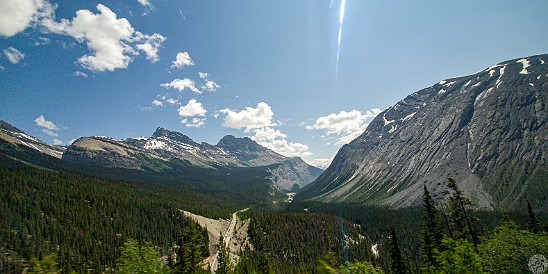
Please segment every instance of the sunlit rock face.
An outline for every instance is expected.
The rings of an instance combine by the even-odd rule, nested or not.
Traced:
[[[547,115],[546,107],[548,84],[548,55],[539,55],[500,63],[472,75],[445,80],[412,94],[379,114],[370,124],[363,134],[341,149],[328,169],[296,199],[311,199],[323,201],[341,201],[388,205],[396,208],[420,205],[423,185],[427,186],[436,198],[441,200],[449,194],[446,181],[448,177],[455,178],[467,196],[473,199],[479,207],[487,209],[502,207],[513,209],[522,208],[526,199],[532,200],[537,208],[547,211],[548,179],[546,152],[548,131],[546,127]]]

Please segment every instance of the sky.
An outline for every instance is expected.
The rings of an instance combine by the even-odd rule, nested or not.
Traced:
[[[341,146],[360,135],[375,115],[414,92],[432,85],[444,79],[471,74],[503,61],[548,52],[548,1],[461,0],[455,1],[280,0],[276,1],[144,0],[107,1],[77,0],[1,0],[0,8],[0,118],[36,137],[52,144],[65,145],[82,136],[107,136],[121,139],[151,135],[158,126],[186,134],[195,141],[215,144],[225,135],[246,136],[286,156],[298,156],[315,166],[325,167]]]

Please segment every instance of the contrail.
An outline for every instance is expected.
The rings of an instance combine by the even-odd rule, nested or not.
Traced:
[[[342,28],[344,19],[345,9],[345,4],[346,0],[342,0],[340,9],[339,18],[339,27],[337,45],[336,67],[336,73],[335,77],[336,85],[338,82],[339,64],[340,52],[342,33]]]

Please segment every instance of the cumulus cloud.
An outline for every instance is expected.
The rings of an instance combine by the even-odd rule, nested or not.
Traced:
[[[311,165],[325,170],[326,169],[328,168],[331,163],[333,159],[334,158],[317,158],[307,162]]]
[[[235,111],[228,109],[219,110],[220,112],[226,115],[224,122],[224,126],[237,129],[242,129],[246,132],[255,134],[250,138],[263,146],[276,152],[288,157],[296,157],[294,156],[304,157],[312,155],[308,146],[300,143],[291,142],[287,141],[287,135],[272,127],[277,125],[272,121],[274,114],[270,106],[263,102],[259,102],[256,108],[248,107],[240,111]]]
[[[166,101],[165,102],[169,103],[169,104],[173,105],[179,102],[179,100],[174,98],[168,98],[164,100]]]
[[[270,106],[263,102],[259,102],[256,108],[248,107],[238,112],[227,109],[220,110],[220,112],[226,114],[224,124],[226,127],[238,129],[244,129],[247,133],[252,129],[266,127],[273,125],[272,121],[273,113]]]
[[[176,58],[172,63],[171,67],[174,68],[182,68],[185,66],[192,66],[195,64],[194,63],[190,56],[188,52],[179,52],[178,54],[177,52]]]
[[[209,79],[209,74],[204,72],[199,72],[199,76],[204,82],[202,89],[208,91],[216,91],[219,87],[220,89],[220,85],[213,81]]]
[[[310,151],[308,146],[300,143],[290,142],[286,140],[287,135],[278,130],[274,129],[270,127],[265,127],[261,128],[253,129],[254,135],[250,138],[255,141],[259,144],[263,146],[287,157],[304,157],[312,155]]]
[[[180,121],[188,127],[194,127],[198,128],[205,124],[206,118],[199,118],[204,116],[207,112],[203,105],[196,100],[192,98],[186,105],[182,106],[178,109],[179,116],[183,119]]]
[[[3,50],[3,53],[12,64],[16,64],[23,60],[25,56],[25,54],[16,49],[12,47],[10,47],[8,48]]]
[[[49,2],[42,0],[2,0],[0,3],[0,36],[9,37],[13,36],[23,31],[34,23],[43,18],[47,18],[52,17],[54,8]]]
[[[57,137],[60,135],[56,132],[61,129],[61,127],[53,122],[48,120],[43,116],[45,115],[39,115],[34,121],[37,126],[42,127],[42,131],[48,135],[50,136]]]
[[[200,94],[202,92],[196,87],[196,83],[192,80],[187,78],[183,79],[174,79],[172,82],[168,83],[161,84],[162,87],[169,88],[174,88],[180,91],[182,91],[186,89],[188,89],[196,93]]]
[[[48,31],[62,35],[67,35],[75,39],[79,42],[86,42],[87,47],[93,52],[91,55],[85,55],[79,58],[78,62],[83,67],[89,70],[96,71],[111,71],[122,68],[126,68],[133,59],[134,56],[138,54],[137,49],[146,53],[148,59],[154,62],[158,60],[157,52],[165,38],[159,34],[147,35],[134,30],[129,21],[124,18],[117,18],[117,14],[112,11],[106,6],[101,4],[97,5],[98,14],[85,9],[76,12],[76,16],[71,20],[63,19],[59,22],[55,22],[52,18],[45,18],[40,22]],[[132,48],[134,44],[136,49]]]
[[[53,142],[54,145],[63,145],[63,141],[62,141],[58,139],[54,139]]]
[[[136,45],[136,48],[146,53],[146,59],[151,61],[153,63],[159,61],[158,51],[162,44],[167,38],[157,33],[150,35],[146,35],[139,33],[137,34],[138,39],[144,42]]]
[[[152,103],[152,105],[157,107],[162,106],[163,106],[163,102],[162,102],[158,100],[153,100]]]
[[[188,105],[181,106],[178,110],[180,116],[182,117],[203,116],[207,113],[202,104],[198,102],[194,99],[192,99],[186,104]]]
[[[368,119],[372,119],[382,111],[379,109],[372,109],[363,113],[357,110],[353,110],[349,112],[341,111],[338,114],[334,113],[317,118],[315,125],[305,127],[310,130],[317,129],[325,130],[328,135],[335,134],[341,136],[338,140],[336,144],[344,144],[348,143],[360,135],[365,130],[368,125],[366,123]]]

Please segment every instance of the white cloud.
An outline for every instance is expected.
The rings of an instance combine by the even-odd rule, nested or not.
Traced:
[[[53,131],[60,130],[60,127],[51,121],[46,120],[44,116],[45,115],[41,115],[35,119],[35,121],[36,125],[37,125],[44,128],[45,129]]]
[[[196,86],[195,82],[190,79],[187,78],[183,79],[174,79],[172,82],[168,83],[161,84],[162,87],[169,88],[174,88],[180,91],[182,91],[186,89],[188,89],[196,93],[200,94],[201,92]]]
[[[275,139],[277,140],[264,141],[262,142],[256,141],[261,145],[287,157],[305,157],[313,155],[309,150],[309,146],[299,143],[288,142],[286,139]],[[254,139],[254,136],[251,138]]]
[[[38,41],[34,42],[33,45],[38,46],[47,45],[51,44],[51,40],[48,38],[44,37],[40,37],[39,36]]]
[[[46,134],[53,137],[59,137],[59,134],[57,133],[61,128],[60,126],[51,121],[45,120],[47,119],[43,116],[45,115],[39,115],[34,121],[36,125],[42,127],[42,131]]]
[[[278,138],[282,138],[283,139],[287,138],[287,135],[278,130],[276,130],[270,127],[263,127],[265,128],[260,128],[255,130],[255,135],[251,137],[251,139],[257,142],[269,142],[274,140]]]
[[[304,157],[312,155],[308,146],[300,143],[288,142],[286,139],[287,135],[283,133],[279,130],[274,129],[270,127],[264,127],[262,128],[254,129],[254,136],[251,136],[251,139],[255,141],[259,144],[263,146],[287,157]]]
[[[20,32],[21,32],[34,23],[43,18],[48,18],[53,15],[54,7],[49,2],[42,0],[2,0],[0,3],[0,36],[10,37],[15,35]]]
[[[194,99],[191,99],[186,106],[181,106],[178,110],[179,115],[182,117],[203,116],[207,113],[207,110],[205,110],[202,104],[198,102]]]
[[[178,99],[172,98],[167,98],[165,101],[170,104],[172,105],[178,103],[179,101]]]
[[[152,4],[149,0],[137,0],[139,3],[140,4],[145,8],[145,13],[144,11],[143,15],[147,15],[150,11],[154,10],[154,6]]]
[[[338,114],[334,113],[317,118],[315,125],[305,127],[310,130],[315,129],[321,129],[326,131],[328,135],[331,134],[336,134],[342,137],[338,138],[337,144],[344,144],[348,143],[360,135],[366,129],[368,124],[366,124],[367,120],[373,118],[382,111],[379,109],[372,109],[363,113],[357,110],[353,110],[349,112],[341,111]]]
[[[331,163],[333,159],[334,158],[317,158],[307,162],[311,165],[325,170],[326,169],[328,168]]]
[[[146,59],[151,61],[153,63],[159,61],[158,51],[162,44],[167,38],[155,32],[153,35],[145,35],[138,32],[139,41],[140,40],[144,41],[144,43],[138,44],[137,43],[136,48],[143,51],[147,55]]]
[[[176,56],[176,60],[173,61],[171,67],[174,68],[182,68],[185,66],[192,66],[195,64],[194,63],[190,56],[188,52],[178,52]]]
[[[256,108],[248,107],[241,111],[237,112],[227,109],[220,110],[220,112],[226,114],[224,124],[226,127],[238,129],[245,129],[246,132],[248,132],[252,129],[266,127],[273,125],[272,118],[274,114],[271,109],[269,105],[263,102],[259,102]]]
[[[211,91],[215,91],[222,86],[213,81],[209,79],[209,74],[204,72],[199,72],[199,77],[203,80],[205,81],[202,88],[204,90]]]
[[[100,4],[96,6],[99,13],[95,14],[90,11],[85,9],[77,11],[75,16],[72,20],[62,19],[59,23],[50,18],[43,19],[41,23],[48,31],[59,34],[71,36],[79,42],[86,42],[87,46],[93,53],[90,55],[84,55],[77,60],[83,68],[94,71],[111,71],[122,68],[126,68],[133,59],[134,56],[139,54],[131,45],[136,44],[136,48],[145,52],[148,59],[154,62],[158,60],[157,53],[158,49],[165,38],[159,34],[147,35],[134,30],[129,21],[124,18],[120,18],[106,6]]]
[[[198,128],[205,124],[206,118],[199,118],[204,116],[207,112],[201,103],[197,102],[195,99],[191,99],[188,104],[179,108],[178,111],[180,117],[183,118],[181,121],[185,126]]]
[[[63,145],[63,141],[62,141],[58,139],[54,139],[53,142],[54,145]]]
[[[195,118],[187,119],[183,119],[181,122],[187,127],[191,127],[198,128],[205,124],[205,122],[206,118],[201,118],[193,117]]]
[[[25,54],[20,52],[20,51],[12,47],[10,47],[8,48],[3,50],[3,52],[8,59],[12,64],[16,64],[20,62],[20,61],[24,59]]]
[[[161,101],[157,100],[153,100],[152,103],[152,105],[157,107],[162,106],[163,106],[163,103]]]
[[[74,76],[86,78],[88,78],[88,75],[85,73],[80,71],[76,71],[74,74]]]

